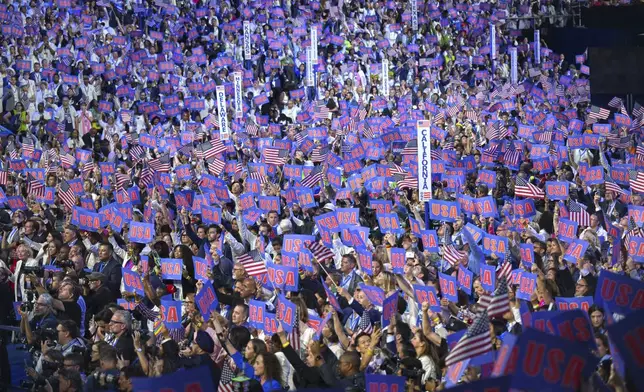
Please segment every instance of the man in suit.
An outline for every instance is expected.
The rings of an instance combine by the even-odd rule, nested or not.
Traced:
[[[104,242],[99,246],[98,253],[98,263],[95,264],[93,268],[93,272],[99,272],[105,275],[106,279],[105,284],[116,298],[120,298],[120,289],[122,274],[121,264],[113,257],[113,247],[109,242]]]
[[[589,211],[597,214],[600,219],[600,222],[604,222],[604,215],[612,222],[624,217],[628,211],[626,206],[618,200],[615,193],[611,191],[606,191],[605,198],[602,202],[599,193],[595,194],[593,201],[594,207],[594,211]]]
[[[347,254],[342,257],[340,269],[342,273],[339,286],[343,288],[353,295],[355,291],[359,284],[363,282],[363,279],[357,274],[356,270],[357,261],[355,257],[351,254]]]
[[[83,134],[82,140],[84,144],[83,148],[92,151],[94,150],[94,146],[98,144],[100,141],[98,134],[99,127],[92,124],[92,127],[91,127],[89,132],[84,135]]]

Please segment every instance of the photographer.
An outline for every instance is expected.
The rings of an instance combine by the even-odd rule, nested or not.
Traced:
[[[421,391],[422,379],[424,372],[422,363],[419,359],[415,358],[405,358],[400,361],[399,366],[397,373],[398,376],[402,376],[407,378],[406,383],[407,392]]]
[[[80,347],[84,349],[85,343],[78,337],[78,329],[73,321],[63,320],[56,328],[56,336],[47,336],[47,340],[42,342],[41,347],[41,354],[37,361],[36,369],[40,374],[44,368],[45,357],[48,355],[51,350],[61,351],[60,363],[64,362],[61,356],[73,353],[75,347]]]
[[[35,337],[33,332],[38,333],[43,330],[50,329],[55,329],[58,323],[53,305],[54,299],[51,295],[45,293],[40,295],[36,301],[30,316],[29,304],[23,304],[20,309],[21,321],[20,325],[21,333],[25,335],[28,344],[32,345],[37,343],[36,335]]]
[[[59,312],[59,318],[64,319],[68,319],[73,321],[79,326],[83,320],[83,313],[78,302],[78,298],[80,294],[80,288],[74,284],[71,280],[65,280],[65,276],[57,272],[52,283],[52,295],[56,295],[58,297],[53,299],[53,308]],[[43,294],[47,292],[45,288],[40,284],[38,279],[34,276],[30,276],[28,277],[39,294]]]
[[[58,299],[54,301],[55,305],[62,305],[64,309],[63,313],[65,317],[75,322],[77,326],[83,325],[84,321],[83,316],[83,312],[79,303],[78,302],[80,295],[80,287],[70,280],[64,280],[58,290]],[[61,304],[56,304],[57,300]]]
[[[36,369],[30,368],[26,368],[27,375],[33,380],[33,389],[37,389],[39,387],[44,387],[47,383],[49,379],[51,379],[60,368],[63,362],[63,356],[60,350],[50,349],[47,352],[42,354],[42,359],[39,363],[39,365]],[[45,342],[42,346],[46,346]]]
[[[57,339],[58,344],[56,348],[61,350],[65,356],[74,352],[74,348],[78,347],[84,350],[86,345],[82,338],[80,337],[79,330],[75,322],[70,320],[62,320],[57,327],[58,341]]]
[[[106,345],[99,348],[100,364],[98,369],[88,377],[85,385],[84,392],[90,392],[100,390],[115,390],[118,380],[119,372],[117,368],[117,351],[113,346]]]

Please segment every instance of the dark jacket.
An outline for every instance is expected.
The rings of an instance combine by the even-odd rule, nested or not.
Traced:
[[[326,388],[332,386],[333,384],[329,384],[322,370],[326,364],[319,368],[306,365],[292,347],[289,345],[281,350],[295,370],[294,381],[296,388]]]
[[[86,313],[86,321],[90,320],[93,316],[99,312],[108,304],[115,301],[115,297],[112,293],[110,289],[105,286],[101,286],[97,291],[90,294],[86,299],[87,310]]]
[[[101,263],[97,263],[93,268],[93,272],[101,272],[107,277],[107,281],[103,284],[109,288],[115,298],[120,298],[120,288],[122,277],[122,267],[120,263],[113,259],[110,259],[101,270]]]

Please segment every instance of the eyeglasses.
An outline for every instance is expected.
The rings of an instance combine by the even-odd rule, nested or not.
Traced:
[[[581,287],[587,287],[587,284],[580,283],[576,283],[576,286]]]
[[[110,320],[109,323],[112,324],[124,324],[123,322],[116,320]]]

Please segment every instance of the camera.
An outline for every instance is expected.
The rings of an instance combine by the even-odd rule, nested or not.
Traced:
[[[74,268],[74,264],[73,261],[69,260],[64,260],[60,261],[56,261],[56,266],[60,268]]]
[[[93,375],[95,385],[106,388],[112,388],[116,389],[118,386],[119,373],[113,374],[109,374],[98,370],[91,374]]]
[[[29,312],[33,310],[34,306],[33,302],[23,302],[20,306],[20,310],[23,312]]]
[[[44,268],[40,266],[24,266],[26,267],[22,267],[22,272],[24,272],[24,274],[28,275],[32,274],[38,277],[43,277],[44,275]]]

